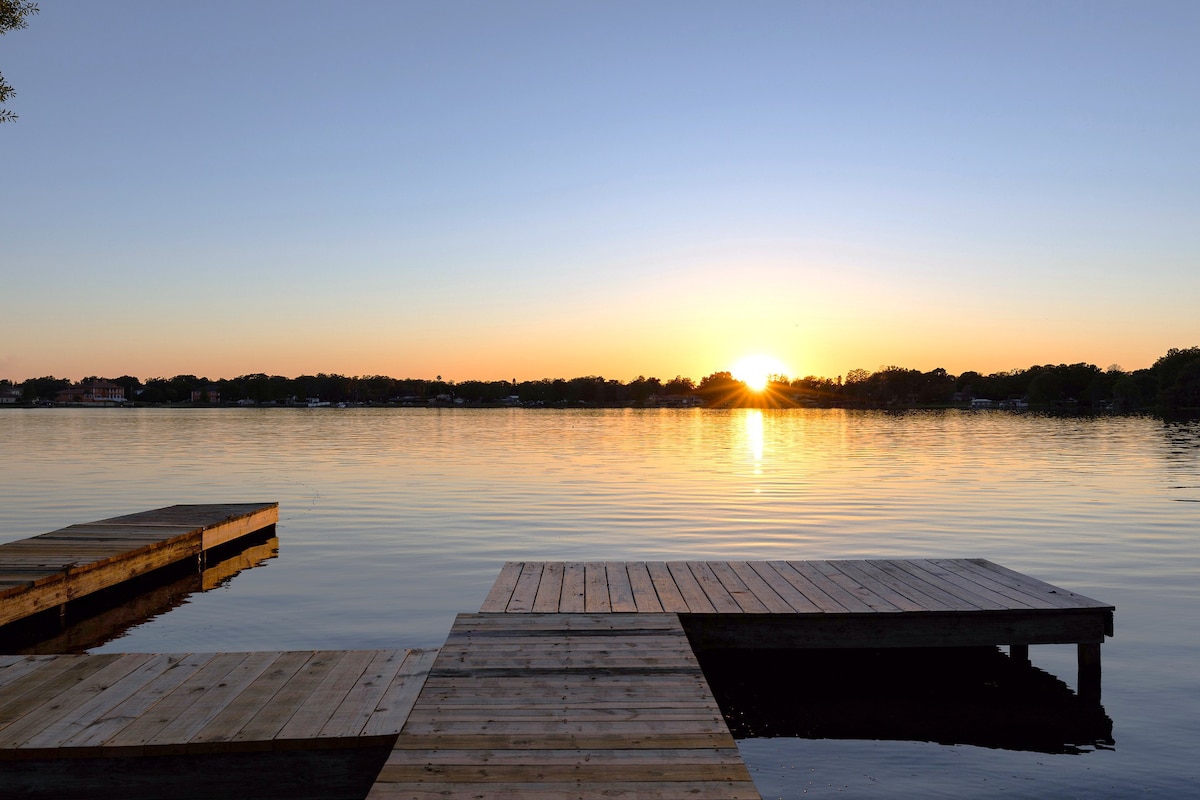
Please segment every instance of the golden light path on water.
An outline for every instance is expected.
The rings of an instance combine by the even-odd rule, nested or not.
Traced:
[[[764,422],[763,411],[756,409],[748,409],[745,415],[744,422],[748,448],[753,461],[753,474],[757,476],[762,475],[765,436],[764,435]],[[756,492],[761,492],[761,488],[756,488]]]

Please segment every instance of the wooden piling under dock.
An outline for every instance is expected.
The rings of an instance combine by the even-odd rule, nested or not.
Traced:
[[[278,503],[179,505],[71,526],[22,540],[0,544],[0,626],[38,614],[182,560],[192,559],[201,564],[204,552],[278,523]]]

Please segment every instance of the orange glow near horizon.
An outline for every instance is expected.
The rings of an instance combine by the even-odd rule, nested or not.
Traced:
[[[763,354],[754,354],[740,359],[731,369],[732,376],[746,385],[752,391],[761,392],[766,389],[770,381],[774,376],[786,374],[787,368],[782,362],[771,356]]]

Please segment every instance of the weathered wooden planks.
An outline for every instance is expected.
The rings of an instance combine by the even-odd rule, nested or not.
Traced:
[[[112,758],[385,745],[398,733],[428,673],[436,651],[394,650],[390,651],[321,651],[203,654],[165,654],[18,656],[0,656],[0,762],[52,759]],[[4,768],[0,765],[0,797],[4,795]]]
[[[700,648],[854,648],[1010,645],[1015,658],[1027,661],[1029,644],[1073,643],[1079,646],[1079,685],[1082,693],[1098,696],[1100,669],[1099,644],[1113,634],[1114,607],[981,559],[882,559],[878,560],[605,562],[574,564],[515,562],[506,564],[480,612],[516,616],[532,612],[576,613],[582,610],[619,613],[678,613],[693,645]],[[577,598],[563,576],[573,572],[585,577]]]
[[[478,797],[572,797],[759,798],[675,614],[588,614],[459,615],[369,797],[373,798]],[[637,603],[632,581],[627,592],[622,583],[610,606],[631,607]],[[509,571],[514,589],[528,571]],[[568,570],[541,569],[555,581]],[[586,603],[589,571],[580,570]]]
[[[182,560],[199,558],[205,551],[278,522],[278,503],[178,505],[69,527],[19,541],[0,544],[0,626],[37,614]]]
[[[1016,615],[1032,618],[1074,613],[1105,621],[1110,636],[1113,607],[980,559],[875,560],[737,562],[719,561],[550,563],[513,561],[505,566],[481,609],[481,613],[544,613],[597,613],[670,612],[690,615],[877,616],[921,614]],[[563,576],[572,572],[583,575],[584,610]]]

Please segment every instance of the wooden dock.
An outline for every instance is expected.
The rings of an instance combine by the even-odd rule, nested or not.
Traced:
[[[1113,633],[1114,607],[981,559],[845,560],[841,561],[512,562],[505,564],[480,611],[508,615],[539,613],[678,613],[694,646],[701,648],[853,648],[1009,645],[1013,656],[1027,661],[1030,644],[1070,643],[1078,646],[1080,694],[1099,696],[1101,642]]]
[[[0,627],[52,609],[62,609],[67,603],[182,560],[193,559],[202,567],[204,552],[278,523],[278,503],[248,503],[244,504],[179,505],[72,526],[22,540],[0,544]]]
[[[154,797],[273,796],[284,797],[327,796],[332,785],[346,784],[348,796],[363,796],[386,756],[422,687],[436,650],[0,656],[0,797]],[[305,776],[319,778],[323,785],[304,786]]]
[[[738,800],[759,797],[697,660],[698,650],[1008,646],[1013,657],[1026,662],[1031,644],[1074,643],[1079,653],[1079,697],[1099,701],[1100,644],[1113,633],[1114,607],[977,558],[819,561],[511,562],[504,565],[479,613],[458,615],[442,650],[0,656],[0,797],[172,797],[178,800],[211,796],[423,798],[464,796],[483,798],[635,797]],[[276,523],[276,503],[175,507],[74,526],[0,547],[0,624],[29,617],[184,559],[204,560],[204,552]]]
[[[369,797],[373,800],[440,797],[533,798],[637,797],[664,799],[759,798],[676,614],[535,614],[518,617],[466,613],[457,619]]]

